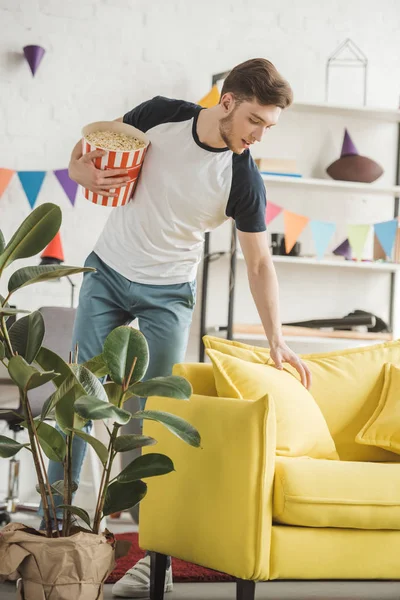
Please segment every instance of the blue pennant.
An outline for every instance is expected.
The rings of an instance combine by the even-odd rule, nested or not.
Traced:
[[[45,176],[47,171],[18,171],[18,175],[28,200],[31,208],[33,208],[37,199],[39,193]]]

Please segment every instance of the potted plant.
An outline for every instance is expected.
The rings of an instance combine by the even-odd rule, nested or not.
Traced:
[[[84,364],[78,364],[78,347],[68,363],[55,353],[43,346],[44,324],[41,313],[10,309],[9,300],[16,291],[28,285],[94,269],[65,266],[46,265],[24,267],[14,272],[8,280],[8,297],[0,297],[0,360],[7,368],[10,376],[19,389],[24,414],[14,413],[28,433],[29,442],[21,444],[6,436],[0,436],[0,457],[9,458],[25,447],[31,452],[43,507],[46,528],[43,533],[13,522],[0,531],[0,575],[7,576],[16,571],[19,575],[19,597],[24,600],[39,599],[61,600],[72,597],[87,600],[103,598],[103,583],[114,567],[118,545],[110,531],[101,532],[101,521],[104,516],[131,508],[144,498],[147,488],[143,478],[166,474],[174,470],[173,462],[164,454],[152,453],[137,457],[115,477],[110,479],[113,462],[119,453],[157,443],[155,439],[139,434],[121,435],[121,428],[131,419],[151,419],[162,423],[183,441],[195,447],[200,446],[200,437],[195,428],[177,416],[159,411],[139,411],[132,414],[124,408],[125,401],[132,396],[145,397],[155,395],[188,400],[193,389],[183,377],[170,376],[143,381],[148,365],[149,355],[147,342],[140,332],[130,327],[118,327],[111,332],[105,341],[102,353]],[[0,275],[14,260],[37,255],[53,238],[61,225],[61,211],[55,204],[42,204],[30,214],[6,245],[0,231]],[[75,436],[81,437],[94,448],[102,467],[101,483],[93,518],[83,509],[73,504],[72,498],[77,486],[71,477],[72,444]],[[33,417],[29,401],[29,391],[49,381],[53,382],[56,391],[44,401],[41,414]],[[107,445],[81,430],[88,420],[104,420],[109,438]],[[64,464],[64,480],[49,484],[43,455]],[[51,527],[56,520],[56,496],[62,498],[63,517],[61,530]],[[27,313],[8,329],[6,323],[8,316],[17,313]],[[48,419],[55,420],[63,433],[48,423]],[[103,385],[99,378],[108,379]]]

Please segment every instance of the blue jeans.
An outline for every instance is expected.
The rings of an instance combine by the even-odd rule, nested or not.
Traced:
[[[85,266],[96,268],[96,272],[85,272],[79,298],[79,303],[74,327],[72,349],[78,343],[79,351],[77,362],[82,363],[101,353],[105,339],[114,328],[128,324],[137,317],[140,330],[146,338],[149,347],[150,363],[144,379],[170,375],[174,364],[184,360],[196,297],[196,282],[167,285],[152,285],[135,283],[127,279],[105,264],[93,251],[85,262]],[[85,441],[75,435],[72,450],[72,479],[78,484],[87,446]],[[48,476],[51,483],[64,478],[62,462],[49,461]],[[61,496],[54,496],[56,505],[63,503]],[[84,429],[88,434],[91,430],[92,423],[88,422]],[[56,516],[62,518],[62,510],[58,510]],[[38,512],[43,518],[43,511],[41,506]],[[144,400],[140,405],[144,408]]]

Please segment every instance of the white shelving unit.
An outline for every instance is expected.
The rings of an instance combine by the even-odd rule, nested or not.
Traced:
[[[387,108],[341,106],[323,103],[305,103],[297,102],[292,105],[289,110],[294,112],[342,116],[379,122],[397,124],[397,156],[396,185],[390,186],[333,180],[329,179],[299,178],[280,176],[261,175],[268,187],[279,186],[289,190],[299,189],[319,190],[327,193],[332,192],[342,192],[355,194],[387,196],[387,202],[394,202],[394,216],[399,215],[400,184],[400,110]],[[390,317],[394,338],[400,337],[400,320],[396,314],[395,307],[399,305],[400,299],[400,287],[399,282],[400,264],[387,262],[361,262],[331,259],[319,260],[315,258],[278,256],[273,255],[273,263],[301,266],[354,269],[369,271],[386,272],[391,278]],[[236,249],[236,238],[233,231],[230,254],[231,263],[230,273],[228,316],[227,337],[233,339],[265,340],[265,336],[258,333],[234,331],[233,305],[234,297],[234,279],[236,264],[236,259],[243,260],[243,256]],[[209,331],[217,331],[218,327],[206,328],[206,309],[208,274],[210,256],[209,251],[209,234],[206,234],[205,255],[203,271],[203,279],[200,338]],[[302,340],[306,343],[312,344],[323,339],[325,344],[336,343],[339,338],[288,335],[284,337],[287,342],[294,341],[298,342]],[[204,360],[204,350],[201,344],[200,349],[200,360]],[[349,341],[348,335],[342,339]],[[367,342],[373,340],[373,334]]]
[[[382,186],[370,184],[323,179],[277,176],[262,175],[263,179],[270,187],[274,185],[284,186],[289,188],[293,187],[298,188],[309,188],[318,190],[338,192],[357,193],[376,195],[387,195],[389,200],[400,195],[400,186]]]
[[[383,122],[400,123],[400,110],[398,109],[366,107],[355,107],[329,104],[327,103],[306,103],[296,102],[290,107],[289,111],[302,112],[311,112],[315,114],[331,114],[340,116],[353,117],[363,119],[369,119]]]

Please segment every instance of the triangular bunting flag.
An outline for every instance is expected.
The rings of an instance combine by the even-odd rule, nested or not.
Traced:
[[[32,209],[34,206],[36,201],[46,173],[45,171],[18,171],[18,175],[28,200]]]
[[[78,185],[75,181],[71,180],[68,174],[68,169],[61,169],[59,170],[55,170],[54,173],[62,187],[64,191],[68,197],[73,207],[75,204],[76,196]]]
[[[215,84],[208,93],[197,103],[201,106],[205,108],[210,108],[217,105],[219,102],[220,97],[220,93],[218,88]]]
[[[317,221],[311,221],[311,226],[312,234],[315,246],[318,259],[323,259],[326,250],[336,229],[336,225],[333,223]]]
[[[0,168],[0,199],[8,185],[15,171],[10,169]]]
[[[270,202],[267,202],[266,213],[266,223],[267,225],[281,213],[283,209],[280,207]]]
[[[301,233],[308,223],[309,219],[304,216],[284,210],[285,241],[285,245],[286,253],[289,254]]]
[[[345,239],[343,242],[332,251],[335,255],[339,256],[343,256],[345,259],[350,260],[352,259],[352,253],[350,244],[348,239]]]
[[[374,224],[374,230],[376,235],[382,248],[387,256],[387,257],[391,258],[393,247],[396,237],[398,226],[398,218],[392,220]]]
[[[362,255],[364,248],[370,229],[370,225],[349,225],[347,228],[349,241],[356,258],[361,261]]]

